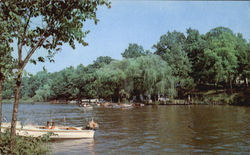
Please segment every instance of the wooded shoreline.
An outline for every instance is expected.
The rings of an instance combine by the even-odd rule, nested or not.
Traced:
[[[187,97],[187,99],[177,99],[179,98],[168,100],[170,101],[156,101],[151,103],[147,102],[140,102],[146,105],[250,105],[250,98],[248,94],[250,93],[250,88],[247,89],[239,90],[238,90],[232,94],[227,94],[226,95],[225,90],[212,90],[198,94],[192,93],[191,97],[189,102]],[[40,101],[35,101],[31,98],[27,98],[29,99],[22,99],[21,98],[20,103],[25,103],[25,104],[29,103],[31,104],[40,103],[44,103],[44,102],[52,104],[78,104],[76,100],[75,103],[69,103],[73,101],[68,100],[59,100],[61,99],[56,100]],[[12,99],[7,99],[3,100],[3,103],[12,103],[15,101]],[[130,102],[126,101],[120,103],[129,103],[130,105]],[[199,96],[200,97],[196,97],[194,96]],[[118,103],[117,101],[115,104]],[[214,92],[218,91],[217,92],[217,93]]]
[[[122,54],[123,60],[116,60],[108,56],[99,56],[93,63],[86,66],[81,64],[76,67],[71,66],[57,72],[51,73],[45,69],[35,74],[25,73],[21,79],[22,82],[20,96],[21,100],[43,101],[62,100],[69,101],[73,100],[80,101],[83,99],[100,98],[110,102],[139,102],[146,103],[148,101],[156,103],[161,98],[167,98],[175,103],[177,99],[185,100],[189,103],[202,104],[219,104],[223,103],[230,104],[241,103],[245,104],[249,103],[248,95],[249,91],[248,78],[249,80],[250,44],[240,33],[235,34],[231,29],[224,27],[215,27],[205,34],[200,34],[198,30],[194,29],[188,28],[186,34],[176,31],[168,32],[160,37],[160,41],[153,45],[153,52],[146,50],[140,45],[133,43],[129,44]],[[14,95],[15,78],[10,78],[4,81],[3,94],[3,99],[11,99]]]

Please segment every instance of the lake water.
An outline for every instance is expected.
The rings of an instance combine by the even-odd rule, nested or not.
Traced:
[[[76,126],[85,126],[87,121],[93,117],[95,121],[99,123],[100,127],[97,131],[94,139],[70,140],[56,141],[52,143],[52,150],[54,154],[62,155],[85,154],[87,155],[118,154],[196,154],[194,153],[212,154],[216,153],[221,154],[244,154],[248,155],[250,151],[250,107],[244,107],[220,105],[208,105],[156,106],[147,106],[131,109],[119,109],[96,107],[92,110],[84,110],[75,105],[53,105],[44,103],[42,104],[20,104],[18,118],[23,123],[46,124],[45,122],[50,120],[50,115],[57,124]],[[3,113],[10,122],[12,109],[12,104],[3,104]],[[64,116],[66,119],[66,124],[64,121]]]

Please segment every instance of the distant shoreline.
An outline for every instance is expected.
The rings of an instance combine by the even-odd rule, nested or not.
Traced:
[[[200,92],[197,92],[191,93],[191,98],[189,102],[187,99],[170,99],[169,101],[163,102],[158,101],[150,103],[144,103],[146,105],[250,105],[250,98],[248,94],[249,94],[250,88],[243,90],[238,90],[231,94],[227,94],[224,90],[212,90]],[[65,100],[57,99],[58,102],[46,101],[35,101],[31,98],[26,98],[28,99],[20,99],[20,103],[32,104],[39,103],[59,104],[75,104],[76,106],[76,103],[70,103]],[[13,103],[15,99],[5,99],[4,98],[3,103]],[[144,102],[137,102],[139,103],[143,103]],[[124,103],[126,102],[122,102],[120,103]]]

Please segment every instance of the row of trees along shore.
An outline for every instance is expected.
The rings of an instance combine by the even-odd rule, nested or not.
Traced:
[[[45,70],[34,75],[28,74],[22,78],[21,93],[21,97],[25,99],[31,98],[35,101],[66,100],[78,100],[96,98],[101,98],[109,101],[118,102],[124,100],[145,101],[149,99],[156,101],[160,95],[170,98],[185,98],[194,92],[205,90],[226,90],[229,95],[241,88],[247,90],[250,71],[250,43],[246,41],[240,33],[236,34],[232,32],[229,28],[221,27],[217,27],[204,34],[200,34],[199,31],[191,28],[187,29],[186,34],[177,31],[169,32],[161,36],[159,42],[153,45],[153,52],[143,49],[143,47],[137,44],[129,44],[128,48],[122,53],[123,60],[115,60],[107,56],[100,56],[91,64],[87,66],[79,65],[75,68],[71,67],[66,68],[58,72],[50,73]],[[7,80],[4,85],[3,97],[8,100],[13,94],[13,82]]]
[[[100,6],[105,6],[110,7],[111,5],[110,1],[106,0],[72,0],[68,1],[62,0],[48,0],[44,1],[38,0],[1,0],[0,3],[0,77],[0,128],[1,130],[2,114],[2,96],[5,98],[5,90],[2,95],[2,89],[7,90],[5,82],[12,78],[14,82],[11,88],[14,93],[14,101],[11,125],[10,142],[5,145],[2,140],[0,135],[0,154],[23,154],[22,152],[15,152],[16,144],[16,125],[19,101],[21,89],[23,77],[24,69],[29,61],[35,63],[38,61],[43,62],[47,59],[54,62],[53,58],[63,44],[68,43],[74,50],[76,41],[85,47],[87,44],[84,40],[85,36],[91,31],[85,29],[84,24],[87,21],[93,21],[96,25],[98,21],[96,13]],[[45,58],[46,53],[36,59],[32,59],[32,55],[41,48],[45,49],[48,55]],[[27,153],[27,148],[24,141],[23,146],[23,151]],[[12,55],[13,49],[17,49],[16,53]],[[12,48],[16,45],[16,48]],[[33,150],[37,150],[34,147]]]
[[[179,97],[184,97],[189,93],[195,90],[200,90],[202,86],[227,89],[231,94],[234,88],[238,86],[236,80],[244,80],[244,87],[248,87],[249,69],[249,42],[245,40],[241,34],[234,34],[230,29],[222,27],[215,28],[204,34],[200,34],[198,30],[188,29],[186,35],[176,31],[170,32],[160,37],[160,41],[153,46],[153,51],[144,50],[142,46],[135,44],[130,44],[126,50],[122,53],[123,60],[114,60],[109,57],[99,57],[93,64],[86,66],[80,65],[76,68],[70,67],[56,73],[40,72],[35,75],[24,76],[25,68],[28,62],[36,63],[38,61],[43,62],[46,60],[53,61],[54,56],[60,49],[63,44],[68,43],[74,50],[76,41],[86,47],[85,36],[91,31],[83,29],[85,21],[90,20],[97,23],[96,12],[99,6],[103,5],[110,8],[110,2],[106,0],[81,1],[75,0],[70,1],[56,0],[40,1],[0,0],[0,54],[0,127],[1,129],[2,111],[2,96],[6,99],[10,98],[14,95],[14,101],[11,125],[10,142],[10,149],[8,153],[12,155],[15,147],[16,124],[18,111],[19,99],[27,97],[32,98],[38,101],[46,101],[54,99],[64,99],[69,100],[87,98],[103,98],[107,100],[119,101],[124,98],[129,99],[134,98],[140,102],[144,98],[156,100],[159,95],[166,96],[170,98]],[[32,59],[32,55],[40,48],[46,49],[48,56],[41,56],[36,59]],[[17,48],[16,57],[12,54],[14,43],[17,43]],[[2,143],[0,134],[0,148],[7,148]]]

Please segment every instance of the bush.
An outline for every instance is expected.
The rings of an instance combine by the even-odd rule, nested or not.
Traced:
[[[16,145],[14,149],[14,150],[11,151],[10,148],[10,132],[11,131],[7,130],[3,133],[1,133],[2,137],[2,143],[0,146],[0,154],[10,154],[19,155],[30,154],[34,155],[47,154],[45,153],[49,152],[49,145],[47,145],[50,139],[51,134],[46,134],[40,137],[35,138],[31,137],[16,136]]]

